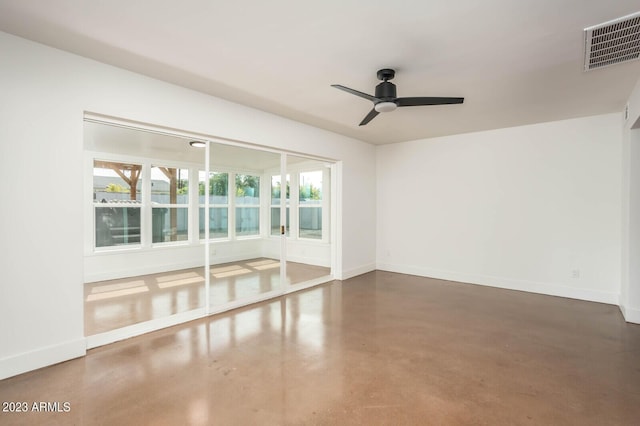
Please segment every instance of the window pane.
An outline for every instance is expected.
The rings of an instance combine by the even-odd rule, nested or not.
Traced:
[[[236,192],[236,204],[241,205],[260,205],[260,200],[259,196],[260,188],[260,180],[258,176],[246,175],[237,174],[235,178]]]
[[[155,243],[175,241],[184,241],[188,240],[188,208],[158,208],[154,207],[152,210],[152,242]]]
[[[271,235],[280,235],[280,207],[271,207]],[[286,213],[286,235],[289,236],[289,209],[287,206]]]
[[[228,204],[228,173],[211,172],[209,180],[209,200],[210,204],[219,204],[221,205]],[[204,204],[204,200],[206,181],[206,173],[201,171],[199,174],[199,186],[200,204]]]
[[[103,247],[125,245],[136,244],[140,244],[140,207],[135,206],[127,207],[95,207],[96,247]]]
[[[236,208],[236,235],[241,236],[254,235],[258,235],[260,230],[260,219],[259,214],[260,210],[259,207],[243,207],[241,208]]]
[[[93,180],[94,198],[94,202],[117,202],[122,200],[137,201],[141,201],[141,174],[142,166],[138,164],[123,163],[106,161],[94,160]],[[135,190],[131,191],[132,186]]]
[[[228,237],[228,208],[226,207],[220,208],[210,207],[209,212],[210,213],[209,222],[210,238],[224,238]],[[202,240],[205,236],[205,208],[199,208],[199,233]]]
[[[280,205],[281,189],[281,176],[277,175],[272,177],[271,192],[271,205]],[[290,177],[287,173],[286,177],[287,181],[286,194],[286,199],[289,200],[290,196]]]
[[[304,208],[299,208],[299,234],[300,238],[322,239],[322,207],[306,207]]]
[[[210,205],[208,223],[209,221],[210,238],[228,238],[228,173],[211,172],[209,180],[209,201]],[[205,224],[207,221],[204,215],[205,210],[203,206],[205,202],[206,173],[200,170],[199,175],[199,202],[200,206],[199,213],[199,235],[202,240],[205,236]]]
[[[182,169],[156,166],[152,166],[151,171],[151,201],[155,203],[164,204],[188,204],[188,169]]]
[[[311,172],[306,172],[300,173],[300,184],[299,199],[300,205],[320,205],[322,198],[322,171],[313,171]]]

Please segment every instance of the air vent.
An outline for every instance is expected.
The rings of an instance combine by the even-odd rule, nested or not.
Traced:
[[[584,71],[588,71],[620,63],[636,60],[640,58],[640,12],[585,29],[585,54]]]

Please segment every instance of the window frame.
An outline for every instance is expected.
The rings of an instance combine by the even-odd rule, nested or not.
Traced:
[[[279,228],[274,234],[273,232],[273,209],[276,208],[281,209],[282,205],[273,203],[274,198],[273,195],[273,178],[276,177],[282,179],[282,174],[273,174],[277,172],[273,171],[267,171],[266,174],[269,178],[268,180],[269,188],[269,228],[268,232],[269,237],[280,237],[281,235]],[[285,229],[285,233],[288,239],[291,235],[291,212],[292,186],[291,173],[286,173],[285,178],[289,188],[289,196],[285,197],[286,216],[288,224]],[[278,223],[280,223],[280,213],[278,216]],[[282,181],[281,184],[280,191],[282,191]],[[281,197],[276,199],[281,200]]]
[[[325,233],[324,211],[328,207],[325,202],[325,180],[327,175],[323,169],[316,168],[302,169],[297,171],[298,193],[296,200],[297,200],[297,232],[298,239],[306,241],[325,241]],[[311,173],[314,172],[319,172],[322,177],[322,182],[320,190],[322,195],[319,204],[302,204],[299,202],[301,189],[301,175],[304,173]],[[321,217],[320,238],[310,238],[301,236],[300,231],[301,218],[300,209],[320,209]]]
[[[261,216],[262,214],[262,201],[263,197],[262,184],[264,177],[264,173],[237,171],[232,173],[233,179],[233,187],[231,204],[233,205],[233,238],[239,240],[261,238],[263,233]],[[250,176],[258,178],[258,199],[256,204],[238,204],[237,189],[237,181],[236,183],[237,176]],[[238,219],[237,210],[244,208],[258,208],[258,229],[257,233],[245,235],[238,235],[237,227]]]
[[[205,173],[202,163],[174,161],[160,158],[85,150],[87,177],[90,184],[90,196],[86,207],[92,211],[87,215],[86,229],[92,238],[85,238],[85,253],[90,254],[144,250],[181,245],[194,245],[206,242],[199,234],[199,210],[205,206],[199,202],[199,172]],[[123,207],[117,203],[96,203],[93,198],[94,161],[134,164],[142,166],[139,179],[140,199],[136,207],[140,209],[140,243],[131,244],[96,247],[96,207]],[[210,208],[226,208],[228,224],[226,237],[210,238],[210,242],[268,238],[266,239],[280,238],[279,232],[271,234],[271,222],[272,208],[283,208],[278,204],[273,204],[271,183],[274,176],[282,176],[277,169],[256,170],[221,167],[211,164],[209,173],[228,173],[227,204],[210,204]],[[329,221],[331,193],[331,178],[327,179],[329,169],[322,167],[323,174],[322,187],[322,203],[317,207],[322,207],[322,239],[299,237],[299,208],[318,208],[314,206],[301,206],[298,202],[300,173],[319,170],[319,165],[310,166],[294,167],[286,171],[289,183],[289,195],[285,206],[289,212],[289,226],[287,230],[287,240],[297,240],[311,244],[329,243],[331,232]],[[185,204],[152,204],[151,199],[151,167],[167,167],[188,171],[189,186],[188,191],[189,202]],[[188,220],[188,239],[152,243],[153,207],[165,207],[186,208]],[[259,178],[260,197],[256,204],[236,204],[236,184],[235,180],[237,175],[255,176]],[[236,235],[236,206],[258,208],[259,224],[260,232],[250,235]]]
[[[190,244],[192,236],[191,227],[192,200],[191,181],[191,167],[183,167],[170,165],[169,162],[163,161],[155,162],[151,161],[149,169],[149,201],[151,218],[150,221],[151,226],[150,237],[151,245],[155,246],[179,245]],[[154,168],[161,168],[181,170],[185,170],[187,173],[187,199],[186,203],[178,203],[174,204],[170,203],[156,203],[152,201],[153,191],[153,178],[152,174]],[[186,213],[185,217],[187,222],[186,225],[186,239],[170,241],[165,241],[153,242],[153,210],[158,208],[179,209],[185,209]]]
[[[230,241],[232,239],[231,232],[231,227],[230,210],[231,202],[230,185],[232,172],[224,168],[222,168],[212,165],[210,166],[209,175],[205,181],[205,192],[204,196],[208,197],[212,195],[207,193],[208,185],[214,174],[227,174],[227,202],[224,204],[215,204],[209,201],[209,209],[210,213],[214,208],[220,209],[225,208],[227,211],[227,232],[226,236],[217,237],[213,238],[210,231],[210,237],[208,241],[211,242]],[[206,238],[200,234],[200,220],[199,216],[201,208],[206,212],[206,203],[200,203],[199,196],[199,188],[198,191],[198,237],[200,242],[207,242]],[[197,169],[198,179],[198,189],[200,184],[200,173],[207,174],[205,170]],[[206,217],[204,226],[209,226],[210,230],[210,215]]]
[[[144,177],[146,176],[144,164],[139,158],[125,158],[121,157],[113,158],[107,155],[96,155],[91,157],[90,167],[91,169],[91,189],[92,195],[91,199],[92,221],[91,227],[92,241],[91,243],[93,252],[105,252],[140,249],[143,245],[144,211]],[[95,174],[96,162],[136,165],[140,167],[139,174],[136,180],[136,194],[138,193],[137,189],[138,183],[140,186],[140,199],[136,196],[136,203],[116,202],[101,202],[96,199]],[[134,208],[139,210],[139,242],[130,244],[116,244],[112,245],[98,246],[97,235],[98,231],[97,214],[97,208]],[[129,191],[132,191],[130,186]]]
[[[301,166],[297,166],[289,167],[286,171],[290,187],[289,197],[286,199],[287,203],[286,207],[289,211],[289,224],[286,235],[288,241],[298,241],[311,244],[329,244],[331,239],[331,226],[330,222],[331,212],[331,166],[321,167],[317,164],[311,165],[302,164]],[[300,173],[315,172],[322,171],[322,199],[320,205],[310,205],[304,206],[299,204],[300,182]],[[299,231],[300,216],[299,211],[300,208],[322,208],[322,221],[321,238],[311,238],[301,237]],[[269,198],[268,202],[269,212],[269,237],[274,238],[278,238],[281,236],[279,232],[275,234],[271,234],[272,212],[271,208],[277,208],[282,207],[278,204],[273,204],[273,200],[271,190],[271,184],[273,177],[278,177],[282,175],[275,169],[265,170],[265,174],[269,179]]]
[[[264,171],[251,170],[243,168],[220,167],[211,163],[209,173],[225,173],[228,175],[227,182],[227,204],[214,204],[210,202],[209,206],[210,210],[214,208],[227,208],[227,236],[224,237],[210,238],[209,242],[217,242],[243,240],[258,239],[263,238],[263,233],[264,227],[262,219],[264,193],[263,182],[266,175]],[[258,233],[249,235],[237,235],[236,230],[236,209],[237,205],[236,188],[235,180],[237,175],[248,175],[258,177],[260,181],[259,186],[259,191],[260,195],[258,204],[253,205],[241,205],[245,207],[259,208],[259,229]],[[196,199],[198,207],[198,216],[200,209],[205,209],[205,204]],[[198,176],[198,186],[200,182],[200,172],[207,173],[199,167],[195,172]],[[198,238],[200,242],[206,242],[207,240],[199,235],[199,216],[198,219]]]
[[[165,247],[182,246],[194,244],[193,231],[194,227],[193,206],[198,200],[192,195],[198,191],[193,188],[194,182],[193,170],[200,168],[200,164],[188,162],[170,161],[153,157],[144,157],[137,155],[126,155],[99,151],[85,150],[86,173],[90,194],[90,202],[85,205],[92,210],[87,217],[87,222],[85,226],[86,231],[92,235],[91,239],[85,239],[85,254],[103,254],[154,249]],[[106,246],[100,247],[96,246],[96,207],[122,207],[121,203],[99,203],[94,201],[94,167],[95,161],[141,165],[141,171],[138,180],[140,187],[140,200],[135,206],[140,209],[140,242],[136,244]],[[151,201],[151,171],[152,165],[188,170],[189,186],[188,190],[189,196],[187,204],[178,204],[182,208],[187,208],[187,216],[188,238],[184,240],[152,243],[152,211],[153,205]]]

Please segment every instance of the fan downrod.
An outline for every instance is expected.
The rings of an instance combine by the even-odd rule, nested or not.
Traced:
[[[377,72],[377,77],[379,80],[386,81],[393,79],[395,76],[395,70],[391,69],[382,69],[378,71]]]

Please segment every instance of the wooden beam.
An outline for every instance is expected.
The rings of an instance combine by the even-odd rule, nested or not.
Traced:
[[[94,167],[109,169],[113,170],[115,173],[129,185],[130,195],[130,200],[136,200],[137,183],[141,173],[142,165],[106,161],[94,160]],[[124,173],[128,171],[130,175],[129,177]]]

